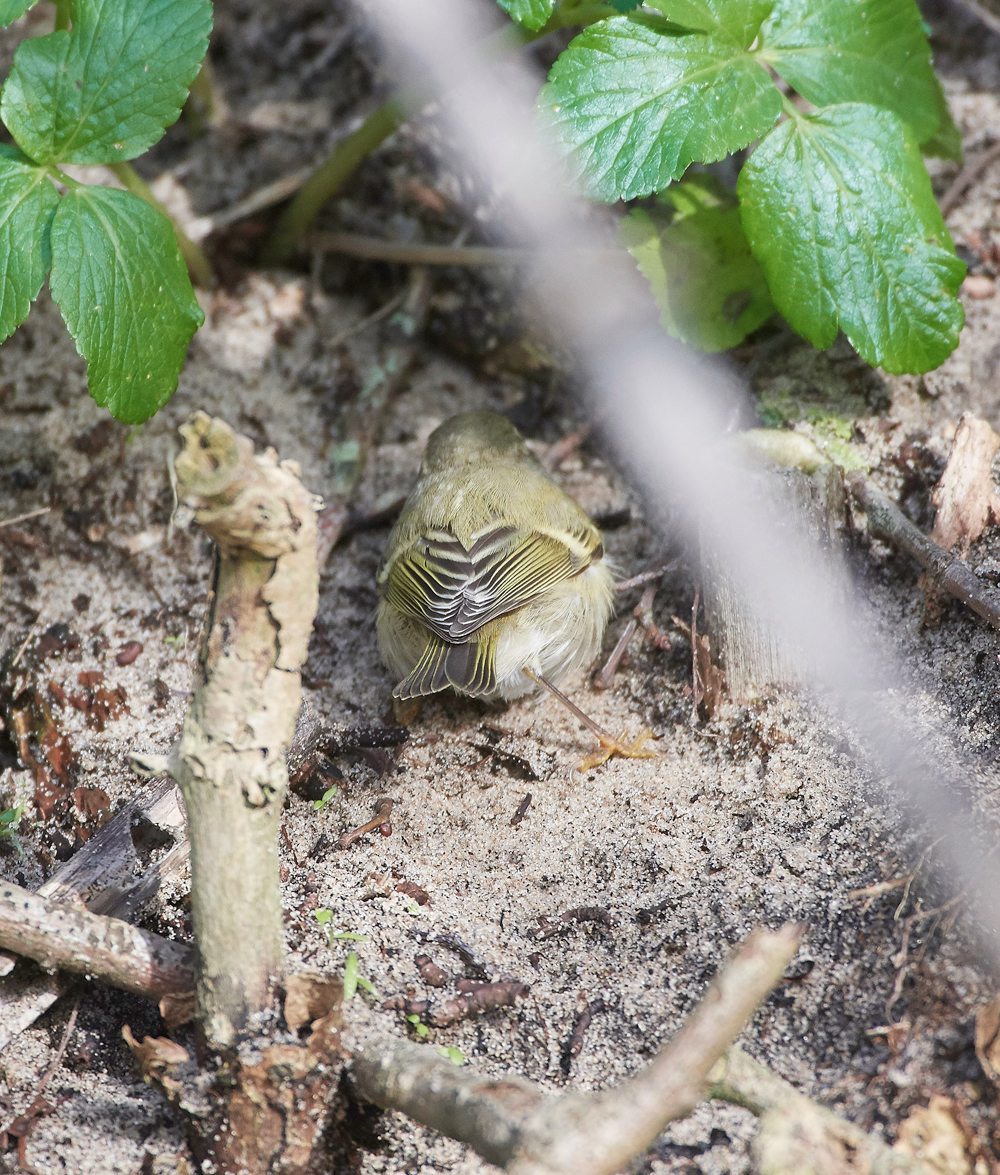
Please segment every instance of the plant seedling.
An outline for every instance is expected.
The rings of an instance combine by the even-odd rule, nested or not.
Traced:
[[[370,941],[368,936],[348,931],[335,931],[329,924],[333,916],[333,910],[326,908],[318,908],[313,912],[321,927],[327,927],[327,937],[328,945],[332,945],[333,941],[346,941],[365,942]]]
[[[436,1051],[457,1066],[464,1065],[466,1060],[463,1052],[458,1047],[451,1046],[436,1045]]]
[[[353,998],[359,987],[367,992],[375,998],[379,998],[377,990],[371,981],[360,974],[358,956],[352,952],[346,957],[343,984],[343,998],[345,1002]]]
[[[21,803],[15,807],[0,812],[0,840],[9,840],[15,847],[18,853],[22,853],[20,842],[17,832],[19,823],[25,810],[25,804]]]
[[[733,346],[778,308],[793,328],[820,349],[830,346],[841,329],[864,360],[892,372],[924,372],[940,365],[956,346],[965,317],[956,293],[965,273],[936,204],[921,154],[961,160],[960,136],[931,63],[929,40],[914,0],[646,0],[616,0],[558,56],[538,104],[575,181],[590,197],[610,203],[656,196],[654,204],[633,209],[623,223],[622,236],[651,284],[668,333],[712,352]],[[500,0],[501,7],[529,31],[558,26],[562,17],[551,0]],[[750,149],[734,192],[688,168]]]
[[[63,171],[63,164],[121,164],[147,151],[177,118],[207,49],[212,18],[209,0],[71,0],[60,0],[57,9],[72,25],[20,43],[0,97],[0,117],[17,144],[0,146],[0,342],[25,319],[45,279],[87,367],[90,395],[122,422],[138,425],[157,411],[175,391],[188,343],[204,318],[193,292],[172,225],[163,214],[130,192],[80,183]],[[0,24],[7,24],[30,8],[32,0],[5,0],[0,5]]]
[[[337,786],[333,786],[326,790],[320,799],[313,801],[313,806],[315,811],[319,812],[323,811],[332,798],[338,793],[339,789]]]
[[[423,1039],[429,1037],[429,1027],[422,1022],[421,1017],[417,1014],[411,1014],[406,1017],[407,1021],[413,1028],[419,1037]]]

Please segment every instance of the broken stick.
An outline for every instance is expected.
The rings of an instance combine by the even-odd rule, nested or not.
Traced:
[[[0,887],[0,946],[35,960],[47,969],[58,969],[81,974],[94,974],[121,989],[152,998],[189,991],[194,987],[194,951],[185,944],[176,943],[117,919],[70,907],[40,896],[11,883],[2,883]]]
[[[934,588],[963,602],[995,628],[1000,630],[1000,591],[984,581],[960,559],[936,544],[903,514],[895,504],[860,473],[848,475],[847,481],[852,494],[866,514],[868,531],[872,536],[885,540],[911,556],[923,567]]]
[[[670,1121],[687,1115],[704,1096],[708,1074],[763,998],[768,994],[797,950],[801,928],[788,925],[778,932],[755,931],[722,970],[683,1027],[650,1065],[623,1084],[590,1096],[573,1093],[556,1099],[546,1097],[538,1087],[512,1074],[485,1082],[481,1076],[450,1064],[424,1047],[392,1037],[368,1044],[353,1060],[353,1076],[360,1095],[380,1106],[400,1110],[416,1120],[469,1144],[482,1157],[516,1175],[612,1175],[645,1150]]]

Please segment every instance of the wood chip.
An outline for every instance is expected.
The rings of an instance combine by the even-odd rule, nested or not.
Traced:
[[[992,465],[1000,444],[1000,437],[986,421],[967,413],[962,417],[946,467],[932,498],[936,513],[931,539],[948,552],[959,544],[958,554],[964,558],[970,546],[983,532],[990,520],[1000,521],[1000,499],[995,492],[992,477]]]

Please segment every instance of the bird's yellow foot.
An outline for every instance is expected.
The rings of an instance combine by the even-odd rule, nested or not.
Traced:
[[[582,773],[606,763],[615,753],[627,758],[651,758],[656,756],[656,749],[644,747],[644,743],[654,736],[652,730],[644,729],[633,741],[627,742],[625,733],[618,739],[606,734],[597,734],[601,749],[579,763],[576,769]]]

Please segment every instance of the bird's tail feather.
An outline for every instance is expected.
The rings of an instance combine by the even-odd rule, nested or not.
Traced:
[[[421,657],[412,671],[393,691],[393,697],[406,700],[439,692],[450,687],[465,695],[476,697],[493,695],[497,687],[495,663],[496,637],[454,644],[443,641],[436,636],[431,635]]]

